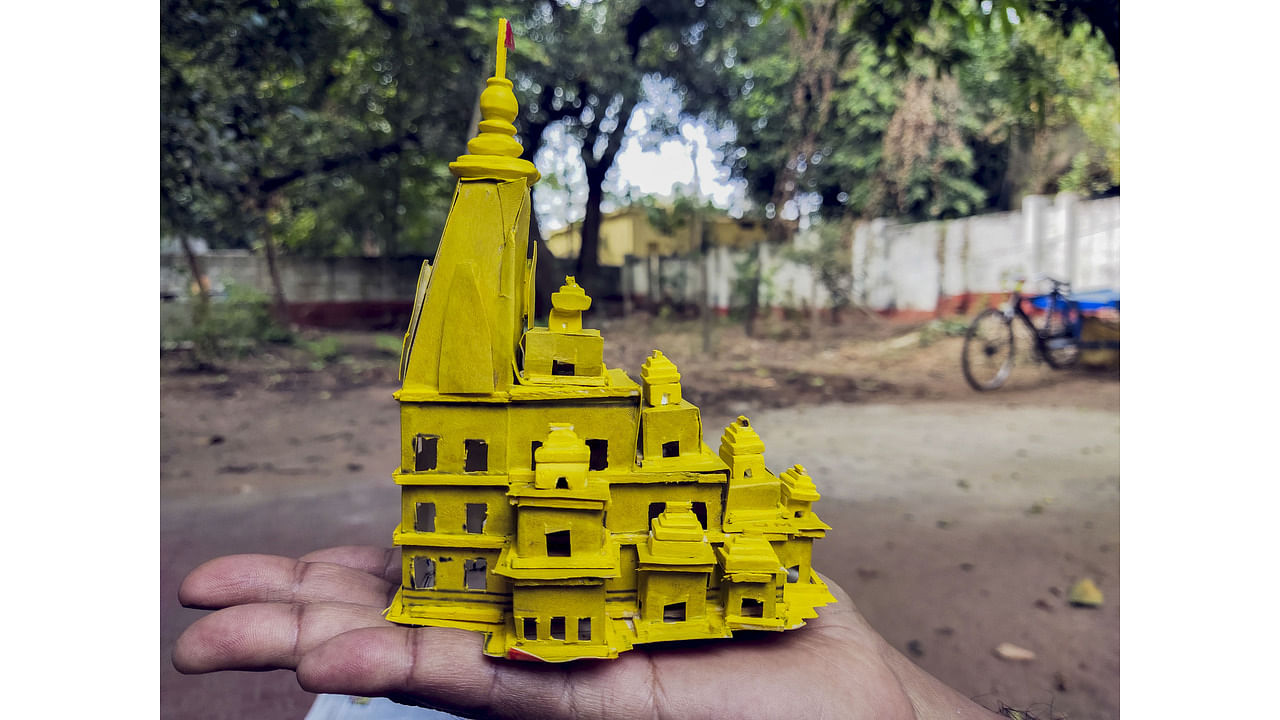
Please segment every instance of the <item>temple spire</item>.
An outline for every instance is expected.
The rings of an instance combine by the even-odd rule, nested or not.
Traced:
[[[449,165],[451,172],[460,179],[485,179],[514,180],[525,178],[531,186],[540,179],[540,174],[532,163],[521,158],[524,149],[515,139],[516,129],[513,123],[518,114],[518,104],[513,91],[513,83],[506,78],[506,48],[512,44],[510,26],[505,18],[499,21],[495,74],[486,81],[487,86],[480,97],[481,119],[478,134],[467,143],[468,152]]]

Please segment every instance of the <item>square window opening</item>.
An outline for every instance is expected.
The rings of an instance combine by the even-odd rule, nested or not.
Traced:
[[[546,537],[547,553],[548,557],[571,557],[571,551],[570,530],[547,532]]]
[[[557,479],[556,485],[556,489],[569,489],[567,478],[562,476]]]
[[[670,401],[669,393],[661,393],[660,404],[662,406],[668,405]]]
[[[481,503],[477,504],[469,502],[466,506],[466,517],[465,532],[476,534],[482,533],[487,519],[487,504]]]
[[[794,512],[794,517],[796,518],[800,518],[804,516],[804,511],[798,510]]]
[[[800,575],[799,565],[794,565],[787,568],[787,583],[797,583],[799,580],[799,573]]]
[[[680,455],[680,442],[677,440],[668,442],[662,444],[662,453],[664,458],[677,457]]]
[[[665,605],[663,615],[663,623],[673,623],[684,622],[686,619],[686,602],[682,602],[669,604]]]
[[[575,376],[575,365],[576,364],[553,359],[552,364],[552,376]]]
[[[566,640],[566,620],[564,616],[559,617],[552,617],[550,621],[550,638],[558,640]]]
[[[416,507],[414,526],[415,531],[420,532],[435,532],[436,507],[434,502],[417,502]]]
[[[692,503],[692,510],[704,530],[708,528],[707,507],[705,502],[696,501]]]
[[[523,636],[525,640],[537,640],[538,638],[537,619],[533,617],[523,618]]]
[[[648,526],[652,527],[653,520],[665,511],[666,502],[653,502],[649,504],[648,515]]]
[[[578,618],[578,624],[577,639],[580,641],[590,641],[592,637],[592,619],[588,617],[589,618]]]
[[[414,454],[414,472],[434,470],[437,466],[437,458],[438,436],[419,434],[414,437],[412,442]]]
[[[763,617],[763,601],[753,598],[743,598],[742,602],[740,615],[743,617]]]
[[[412,561],[413,589],[431,589],[435,587],[435,562],[432,558],[416,557]]]
[[[543,445],[543,441],[531,441],[531,456],[530,469],[536,469],[536,451]]]
[[[476,439],[466,439],[464,445],[465,452],[464,469],[465,472],[484,472],[488,470],[488,448],[486,440]]]
[[[750,468],[745,468],[744,470],[743,477],[746,478],[751,478],[752,476],[752,469]]]
[[[466,588],[470,590],[487,590],[487,560],[484,558],[477,558],[473,560],[464,561],[465,583]]]
[[[594,471],[606,470],[608,466],[608,441],[605,439],[588,439],[586,443],[590,449],[589,470]]]

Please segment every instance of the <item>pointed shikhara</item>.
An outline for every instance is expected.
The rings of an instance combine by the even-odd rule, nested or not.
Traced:
[[[506,20],[499,26],[498,71],[482,95],[480,132],[450,169],[460,179],[433,268],[424,264],[400,363],[401,459],[393,478],[402,489],[401,520],[393,541],[402,548],[402,583],[386,615],[395,623],[465,628],[485,633],[485,654],[543,661],[614,657],[638,643],[699,638],[728,638],[734,630],[785,630],[799,627],[834,598],[811,567],[812,543],[829,529],[811,510],[820,495],[802,465],[776,476],[764,466],[764,443],[744,416],[726,427],[717,454],[704,443],[699,409],[682,397],[678,367],[656,349],[641,368],[641,383],[604,364],[600,331],[582,328],[582,315],[592,301],[570,276],[554,295],[548,327],[532,327],[534,256],[528,241],[530,186],[540,178],[514,138],[517,103],[505,74]]]

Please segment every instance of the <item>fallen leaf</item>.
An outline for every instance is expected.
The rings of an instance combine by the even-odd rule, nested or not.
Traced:
[[[1004,660],[1016,662],[1029,662],[1035,660],[1036,654],[1032,651],[1007,642],[1003,642],[996,647],[994,651],[996,656]]]
[[[1103,595],[1091,578],[1083,578],[1074,585],[1069,592],[1068,599],[1071,604],[1079,606],[1096,607],[1102,605],[1103,601]]]

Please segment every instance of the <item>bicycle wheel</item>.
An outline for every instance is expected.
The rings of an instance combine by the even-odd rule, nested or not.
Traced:
[[[1047,316],[1043,333],[1044,340],[1042,345],[1043,357],[1052,369],[1062,369],[1070,367],[1078,362],[1080,354],[1079,340],[1071,329],[1079,320],[1078,314],[1074,319],[1069,315],[1070,310],[1057,310]]]
[[[978,391],[994,390],[1002,386],[1012,371],[1014,359],[1014,339],[1011,319],[1006,317],[999,309],[988,309],[979,314],[970,325],[965,337],[962,358],[962,367],[965,378],[969,385]]]

